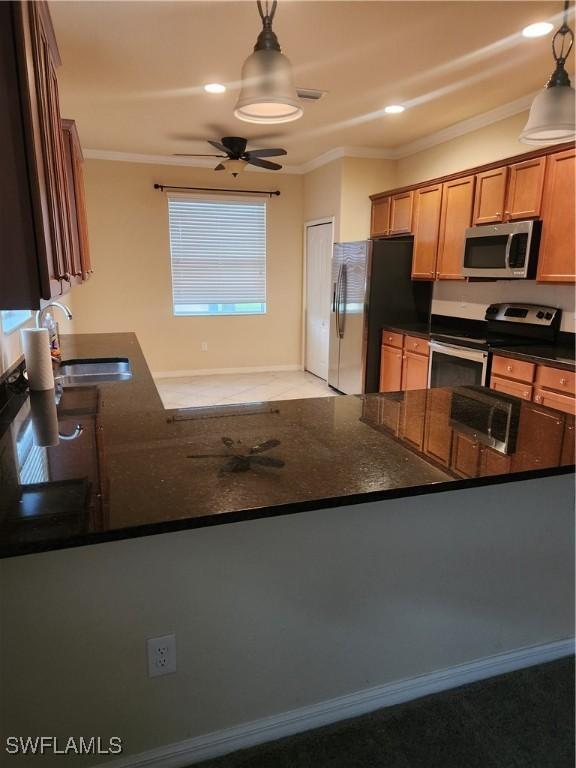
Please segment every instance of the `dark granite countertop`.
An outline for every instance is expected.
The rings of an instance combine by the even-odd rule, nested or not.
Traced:
[[[518,438],[511,455],[494,453],[493,462],[480,462],[486,448],[478,448],[478,467],[466,476],[450,457],[450,445],[456,442],[458,429],[449,424],[451,402],[458,392],[448,389],[361,396],[340,396],[234,406],[173,410],[164,410],[134,333],[63,337],[63,357],[129,357],[134,375],[130,381],[66,388],[58,407],[59,431],[68,436],[81,424],[82,432],[75,440],[62,440],[48,448],[35,445],[35,435],[42,433],[42,413],[35,398],[26,399],[0,440],[0,553],[3,557],[276,515],[573,471],[574,459],[566,441],[573,418],[510,397],[516,411],[514,433]],[[544,418],[549,431],[551,418],[562,450],[543,452],[538,418]],[[437,444],[428,454],[423,439],[426,421],[433,420],[435,433],[448,448],[445,458],[439,457]]]
[[[406,334],[428,339],[430,335],[429,324],[424,322],[422,323],[414,323],[396,324],[384,325],[382,330],[387,330],[402,334]]]

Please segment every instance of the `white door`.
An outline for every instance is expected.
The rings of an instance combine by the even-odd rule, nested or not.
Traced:
[[[307,226],[306,234],[306,346],[305,369],[325,380],[328,376],[328,361],[331,293],[331,265],[333,242],[332,223]]]

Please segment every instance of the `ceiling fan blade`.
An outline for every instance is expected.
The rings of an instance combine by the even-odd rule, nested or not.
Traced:
[[[192,157],[223,157],[223,155],[209,154],[200,154],[178,153],[173,153],[173,156]]]
[[[225,166],[221,163],[214,168],[215,171],[218,171],[225,170]]]
[[[246,161],[248,163],[255,166],[260,167],[271,170],[277,170],[283,168],[280,164],[257,158],[248,157]]]
[[[208,140],[208,143],[213,146],[213,147],[226,154],[227,155],[229,154],[229,150],[222,143],[218,141]]]
[[[250,150],[246,152],[246,155],[250,157],[255,157],[257,158],[278,156],[287,154],[286,150],[282,148],[261,148],[263,149]]]

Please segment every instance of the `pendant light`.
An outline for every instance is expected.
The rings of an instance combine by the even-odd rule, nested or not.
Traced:
[[[294,83],[290,61],[283,55],[276,35],[272,29],[272,22],[277,8],[277,0],[273,1],[270,9],[267,0],[264,8],[261,0],[256,0],[263,27],[257,39],[253,52],[246,60],[242,68],[242,86],[234,112],[235,117],[247,122],[265,124],[272,124],[288,122],[298,119],[303,115]]]
[[[544,145],[571,140],[576,137],[575,116],[575,93],[564,65],[574,43],[574,35],[567,22],[568,16],[568,0],[564,4],[564,16],[562,24],[553,37],[552,50],[556,67],[544,90],[537,95],[532,104],[526,126],[519,138],[521,142],[532,145]]]

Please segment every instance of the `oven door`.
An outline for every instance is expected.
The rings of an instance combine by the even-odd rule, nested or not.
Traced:
[[[488,361],[488,352],[469,348],[431,341],[430,346],[428,388],[466,386],[485,386],[486,382]]]

